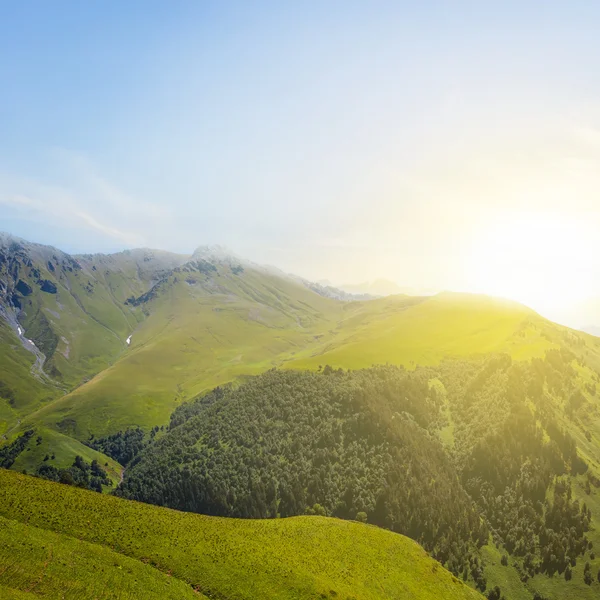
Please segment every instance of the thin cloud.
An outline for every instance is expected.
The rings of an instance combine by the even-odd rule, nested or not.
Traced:
[[[123,231],[100,222],[92,216],[84,212],[78,211],[73,215],[92,229],[115,239],[120,240],[129,245],[140,245],[144,244],[144,237],[135,233]]]
[[[51,155],[58,161],[56,178],[61,181],[44,181],[0,175],[0,205],[8,208],[9,216],[26,221],[44,222],[70,230],[80,230],[84,228],[128,246],[148,245],[148,235],[170,224],[172,216],[168,206],[160,206],[135,198],[101,175],[93,166],[90,161],[79,155],[62,150],[54,150]]]

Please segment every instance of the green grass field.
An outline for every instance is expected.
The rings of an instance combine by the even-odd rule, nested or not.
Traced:
[[[36,527],[0,517],[0,543],[2,547],[0,554],[0,598],[61,598],[77,600],[86,598],[131,600],[144,598],[156,600],[169,599],[180,600],[204,597],[183,582],[157,570],[141,561],[129,558],[97,544],[92,544]]]
[[[32,595],[53,598],[199,598],[194,589],[211,598],[268,599],[421,600],[474,600],[482,597],[449,573],[429,557],[415,542],[394,533],[359,523],[316,517],[269,520],[238,520],[202,516],[141,504],[0,470],[0,586],[0,590],[9,588]]]

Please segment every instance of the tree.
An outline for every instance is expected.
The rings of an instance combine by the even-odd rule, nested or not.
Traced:
[[[367,513],[363,511],[361,511],[356,514],[355,520],[362,523],[367,523]]]
[[[61,470],[60,475],[60,480],[59,478],[60,483],[66,484],[69,485],[74,485],[74,481],[72,476],[70,472],[67,470]]]
[[[488,600],[501,600],[501,591],[499,587],[500,586],[495,586],[494,588],[489,591],[487,596]]]

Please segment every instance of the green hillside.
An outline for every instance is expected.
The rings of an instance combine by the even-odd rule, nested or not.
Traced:
[[[51,385],[45,379],[31,375],[36,360],[34,355],[23,347],[17,336],[6,322],[0,318],[0,437],[12,426],[16,424],[20,416],[26,415],[44,401],[48,402],[61,393],[59,389]]]
[[[431,435],[439,418],[438,396],[429,394],[427,379],[390,366],[351,374],[269,371],[237,389],[218,389],[198,402],[173,413],[170,431],[142,452],[141,459],[128,470],[118,493],[128,498],[206,514],[252,518],[286,517],[314,512],[350,519],[361,518],[418,540],[438,559],[445,561],[454,548],[460,548],[461,556],[468,556],[487,539],[487,530],[480,526],[480,520],[440,444]]]
[[[339,324],[333,337],[327,340],[316,349],[305,350],[286,365],[291,368],[312,368],[327,364],[335,367],[356,368],[385,363],[400,364],[407,366],[437,364],[444,358],[461,357],[498,352],[505,352],[518,359],[528,359],[534,356],[543,356],[546,350],[556,346],[555,342],[544,335],[544,320],[523,305],[478,295],[444,293],[435,296],[419,298],[404,296],[396,296],[348,306],[344,318]]]
[[[271,520],[234,520],[183,513],[105,496],[0,470],[0,587],[15,589],[14,597],[20,597],[17,592],[28,592],[30,597],[68,598],[181,598],[196,597],[254,599],[258,598],[291,599],[339,598],[362,600],[388,599],[393,600],[475,599],[481,597],[431,559],[419,546],[407,538],[367,525],[317,517]]]
[[[262,372],[304,348],[317,344],[320,335],[326,334],[341,310],[342,304],[320,296],[298,283],[263,271],[246,268],[236,274],[235,265],[217,263],[215,269],[207,274],[197,270],[175,272],[162,282],[155,296],[142,303],[148,315],[135,331],[131,346],[119,361],[70,394],[45,407],[31,417],[31,422],[39,422],[81,439],[87,439],[91,433],[103,435],[136,425],[148,428],[166,423],[172,410],[185,399],[192,398],[203,390],[239,377]]]
[[[118,484],[120,480],[122,469],[121,465],[109,457],[83,444],[75,439],[52,430],[39,426],[35,428],[35,435],[29,440],[24,449],[16,458],[12,468],[21,472],[34,473],[39,465],[46,464],[60,469],[67,468],[72,464],[75,456],[80,456],[86,461],[90,463],[94,460],[98,461],[106,471],[114,486]]]
[[[131,347],[121,359],[83,386],[40,410],[31,419],[84,440],[91,434],[106,435],[136,424],[148,428],[166,423],[172,410],[183,401],[215,386],[283,364],[287,368],[314,368],[326,364],[348,368],[359,368],[378,363],[402,364],[412,368],[419,364],[436,364],[445,358],[505,352],[518,359],[529,359],[561,344],[558,334],[548,335],[548,323],[532,311],[519,305],[477,296],[445,294],[429,298],[393,297],[367,302],[342,303],[323,298],[294,282],[264,272],[248,269],[240,275],[234,275],[229,266],[219,266],[217,273],[194,275],[195,284],[191,285],[178,274],[173,275],[144,306],[150,316],[136,329]]]
[[[368,522],[407,535],[420,542],[456,576],[485,591],[498,585],[507,598],[530,600],[539,591],[547,598],[593,598],[598,592],[597,574],[600,566],[592,548],[600,542],[596,526],[600,505],[600,446],[595,436],[600,418],[600,403],[596,395],[600,377],[566,348],[549,350],[545,358],[519,362],[506,355],[490,355],[468,360],[452,360],[410,371],[390,366],[351,372],[326,368],[321,372],[270,371],[238,387],[220,388],[173,412],[169,432],[146,447],[130,466],[117,493],[129,498],[209,514],[263,518],[314,513],[352,519],[360,516]],[[594,579],[585,578],[585,563]]]
[[[2,546],[0,553],[0,597],[4,599],[11,598],[65,598],[80,599],[90,598],[152,599],[159,600],[166,599],[180,600],[203,597],[194,592],[190,586],[138,560],[129,558],[101,545],[88,543],[53,531],[0,517],[0,542]]]

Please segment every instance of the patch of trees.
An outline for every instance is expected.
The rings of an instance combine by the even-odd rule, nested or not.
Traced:
[[[508,554],[519,558],[519,572],[524,581],[538,573],[561,574],[569,581],[575,561],[586,552],[591,510],[573,499],[568,477],[588,471],[571,434],[558,424],[560,413],[587,401],[578,397],[577,375],[572,366],[574,355],[564,350],[550,350],[545,358],[516,363],[503,354],[421,368],[411,372],[390,365],[349,372],[327,366],[320,372],[268,372],[237,388],[223,386],[174,410],[166,436],[150,444],[133,460],[117,495],[204,514],[252,518],[268,518],[306,514],[327,515],[369,522],[408,535],[422,544],[453,573],[486,592],[484,569],[476,548],[491,539]],[[440,445],[438,433],[452,419],[452,447]],[[600,483],[588,472],[586,492]],[[494,588],[488,595],[501,597]]]
[[[457,459],[465,489],[476,502],[490,527],[495,543],[504,546],[509,553],[523,558],[522,578],[526,579],[541,571],[548,574],[563,573],[568,581],[575,558],[584,553],[588,544],[585,534],[589,529],[591,514],[588,508],[572,500],[570,484],[563,476],[584,473],[588,467],[578,455],[575,442],[569,434],[558,426],[552,416],[556,408],[548,394],[551,389],[560,398],[568,397],[573,384],[572,354],[553,349],[545,360],[537,359],[530,364],[513,363],[508,357],[490,359],[482,363],[463,366],[460,386],[453,388],[452,413],[455,420]],[[552,501],[545,499],[553,486]]]
[[[26,431],[11,443],[0,447],[0,467],[8,469],[12,466],[17,458],[25,449],[29,441],[36,432],[32,429]]]
[[[131,462],[141,451],[146,444],[144,440],[145,436],[144,432],[141,428],[136,428],[117,432],[117,433],[106,437],[90,440],[86,443],[89,447],[101,452],[117,461],[124,466]],[[156,427],[153,432],[158,431]]]
[[[52,294],[56,294],[57,292],[57,288],[56,284],[49,280],[45,279],[39,281],[41,291]]]
[[[477,546],[488,541],[488,530],[461,485],[450,460],[434,432],[440,421],[442,400],[428,384],[427,372],[412,373],[396,367],[382,366],[351,373],[328,368],[321,373],[271,370],[238,388],[221,387],[174,412],[168,433],[143,450],[138,461],[128,469],[117,495],[203,514],[251,518],[271,518],[305,514],[321,514],[366,521],[409,536],[418,541],[443,563],[452,561],[458,573]]]
[[[21,279],[19,279],[15,287],[15,290],[23,296],[25,297],[31,295],[33,292],[33,288],[32,290],[31,286]]]
[[[137,298],[133,296],[126,299],[125,304],[136,307],[145,304],[155,298],[162,286],[169,280],[165,277],[157,282],[152,288]]]
[[[74,462],[70,467],[61,469],[45,463],[39,466],[35,473],[35,475],[41,478],[65,484],[92,490],[102,493],[102,486],[112,486],[112,482],[105,471],[95,459],[90,463],[86,462],[81,456],[76,456]]]

